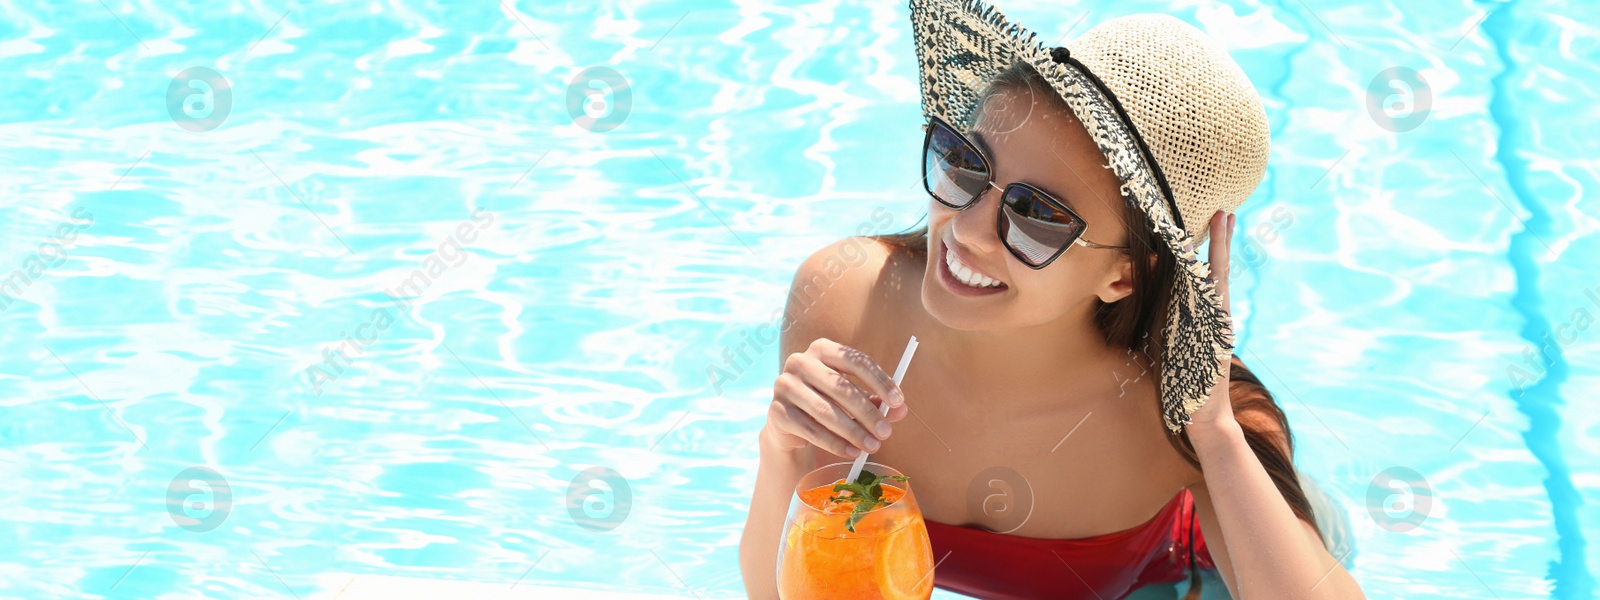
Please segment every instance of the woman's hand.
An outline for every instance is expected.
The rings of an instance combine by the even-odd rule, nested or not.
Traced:
[[[768,420],[764,432],[782,449],[801,449],[810,443],[841,457],[854,458],[859,451],[876,452],[892,430],[891,423],[900,421],[907,413],[902,392],[892,379],[873,359],[862,352],[825,338],[818,338],[803,352],[789,354],[774,385],[774,398],[769,408]],[[879,408],[886,397],[892,407],[886,417]]]
[[[1236,216],[1218,210],[1210,220],[1210,234],[1209,263],[1211,270],[1211,277],[1216,283],[1217,293],[1224,309],[1231,317],[1231,306],[1229,292],[1230,246]],[[1207,401],[1191,415],[1191,429],[1203,430],[1235,423],[1229,395],[1229,385],[1231,358],[1222,359],[1222,369],[1219,380],[1215,384]]]

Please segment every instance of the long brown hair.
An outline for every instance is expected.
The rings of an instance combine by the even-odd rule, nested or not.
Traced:
[[[1124,202],[1129,249],[1123,251],[1132,262],[1132,294],[1115,302],[1100,304],[1093,318],[1108,344],[1141,354],[1148,364],[1158,365],[1149,352],[1154,340],[1158,345],[1177,269],[1176,259],[1163,240],[1155,235],[1147,216],[1131,202]],[[1310,502],[1300,484],[1293,462],[1293,442],[1286,416],[1258,377],[1234,354],[1227,388],[1234,415],[1251,415],[1238,421],[1249,445],[1296,516],[1308,522],[1318,530]],[[980,110],[989,97],[1003,91],[1032,89],[1036,96],[1051,98],[1063,110],[1068,108],[1032,66],[1018,61],[997,75],[984,90],[974,110]],[[877,237],[881,240],[925,256],[928,248],[928,228],[924,225],[909,231]],[[1186,431],[1167,437],[1179,454],[1198,471],[1202,466]],[[1192,572],[1189,598],[1199,597],[1199,572]]]

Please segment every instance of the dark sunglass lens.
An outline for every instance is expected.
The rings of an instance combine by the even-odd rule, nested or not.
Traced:
[[[928,192],[946,204],[958,207],[964,207],[972,202],[987,185],[989,175],[982,158],[974,148],[953,131],[935,122],[927,141],[924,160],[925,174],[925,186]]]
[[[1007,245],[1018,253],[1024,262],[1036,266],[1044,263],[1061,250],[1074,242],[1084,229],[1084,222],[1071,213],[1057,208],[1031,189],[1016,185],[1008,187],[1003,197],[1005,210],[1001,211],[1000,225],[1002,236]]]

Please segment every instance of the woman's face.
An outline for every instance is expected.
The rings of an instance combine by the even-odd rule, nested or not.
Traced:
[[[1002,244],[995,226],[1001,205],[999,191],[989,187],[968,209],[957,211],[930,199],[929,218],[929,258],[922,289],[923,304],[932,316],[951,328],[962,330],[1003,329],[1046,324],[1065,318],[1089,318],[1096,299],[1111,303],[1131,293],[1131,263],[1122,251],[1073,246],[1043,269],[1035,270],[1016,259]],[[1121,246],[1128,242],[1119,182],[1081,123],[1053,99],[1021,90],[998,92],[985,103],[969,137],[991,161],[996,187],[1019,181],[1033,185],[1065,203],[1088,223],[1082,239],[1099,244]],[[966,268],[1002,283],[996,288],[977,288],[956,280],[947,264],[952,256]]]

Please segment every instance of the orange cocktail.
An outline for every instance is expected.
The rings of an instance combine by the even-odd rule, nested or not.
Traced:
[[[929,599],[934,586],[932,551],[925,525],[907,481],[886,481],[881,486],[881,502],[849,524],[854,507],[853,502],[836,502],[829,499],[853,494],[834,491],[834,484],[843,482],[852,464],[842,462],[815,470],[801,479],[791,506],[779,553],[778,580],[780,597],[789,600],[821,598],[836,599]],[[877,475],[900,476],[900,472],[869,461],[865,469]]]

